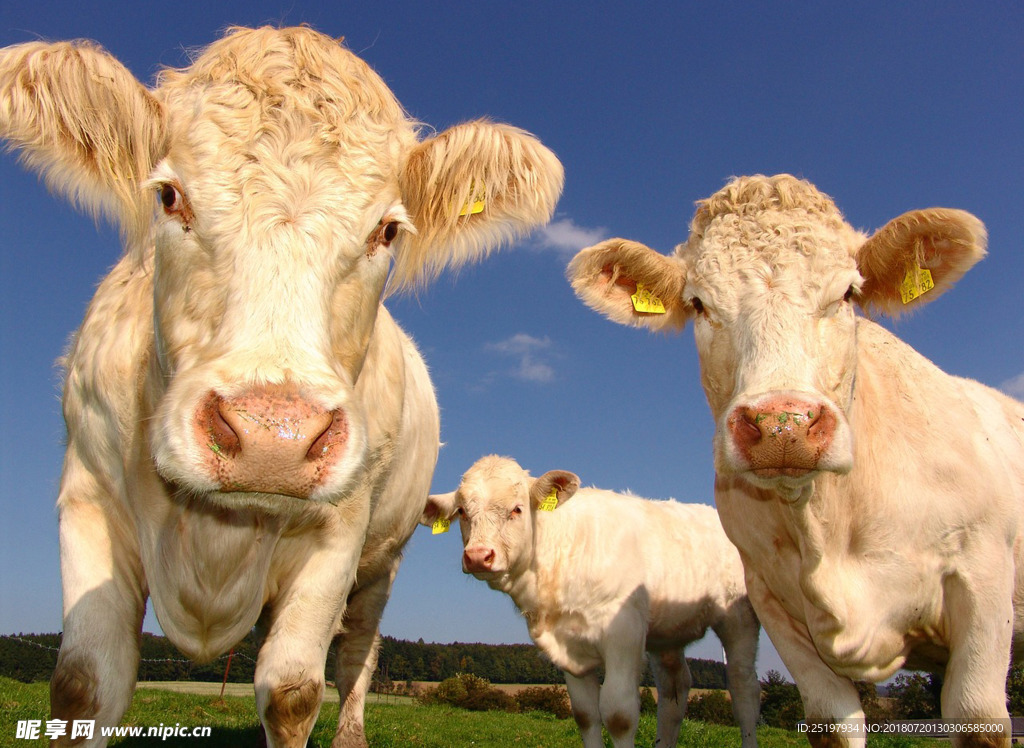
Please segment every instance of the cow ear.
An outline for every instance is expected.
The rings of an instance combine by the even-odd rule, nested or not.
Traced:
[[[679,260],[661,254],[640,243],[616,238],[582,250],[573,258],[567,269],[567,275],[577,296],[594,310],[621,324],[647,327],[653,330],[682,329],[694,312],[693,308],[681,298],[685,280],[685,268]]]
[[[550,221],[564,182],[563,167],[555,155],[530,134],[514,127],[482,121],[460,124],[418,144],[409,156],[401,176],[402,199],[416,230],[404,236],[396,251],[392,283],[395,288],[404,288],[435,277],[447,266],[455,267],[484,257],[494,248]]]
[[[88,42],[37,43],[33,42],[0,49],[0,136],[21,153],[24,164],[41,175],[49,187],[92,215],[105,215],[119,224],[127,237],[139,238],[148,226],[154,203],[149,195],[143,197],[140,187],[166,150],[166,128],[162,105],[123,65],[99,47]]]
[[[908,212],[891,221],[866,240],[857,253],[858,270],[865,280],[858,299],[863,307],[875,309],[892,316],[935,299],[949,288],[986,254],[987,235],[983,223],[969,212],[953,209],[933,208]]]
[[[568,471],[554,470],[546,473],[536,479],[531,485],[530,492],[531,506],[535,509],[542,505],[553,493],[557,500],[557,507],[570,499],[576,492],[580,485],[580,479],[576,474]]]
[[[458,493],[454,491],[444,494],[428,496],[424,510],[419,521],[420,525],[432,526],[437,519],[451,519],[455,514],[458,508],[456,493]]]

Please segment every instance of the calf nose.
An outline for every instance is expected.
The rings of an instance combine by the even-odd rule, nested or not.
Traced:
[[[477,546],[465,549],[463,556],[463,568],[465,573],[488,572],[492,570],[495,557],[495,551],[490,548]]]
[[[785,395],[760,399],[753,405],[737,405],[727,418],[727,426],[735,449],[755,474],[768,478],[780,476],[797,477],[818,469],[818,462],[831,444],[836,428],[837,420],[834,410],[825,403],[811,401],[794,396]]]
[[[342,410],[329,411],[303,398],[296,387],[285,385],[272,385],[253,389],[237,396],[225,398],[211,392],[199,408],[196,421],[201,440],[210,450],[210,460],[223,492],[261,492],[308,498],[325,477],[329,468],[342,454],[348,437],[347,421]]]

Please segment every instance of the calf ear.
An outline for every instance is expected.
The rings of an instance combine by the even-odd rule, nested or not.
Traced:
[[[556,156],[529,133],[510,126],[478,121],[455,126],[416,145],[408,159],[401,177],[402,199],[417,232],[405,236],[396,252],[392,282],[399,289],[436,276],[446,266],[456,267],[483,257],[504,241],[511,240],[550,220],[564,182],[563,168]]]
[[[859,298],[861,305],[894,316],[913,307],[929,302],[947,290],[986,254],[987,235],[983,223],[970,213],[953,209],[933,208],[909,212],[891,221],[866,240],[857,253],[858,270],[865,279]]]
[[[597,245],[581,250],[570,263],[567,269],[567,275],[577,296],[594,310],[621,324],[647,327],[653,330],[682,329],[694,312],[692,306],[681,298],[685,279],[685,269],[679,260],[661,254],[639,243],[622,239],[611,239]],[[635,300],[647,291],[659,301],[665,312],[644,310],[658,309],[658,305],[650,306],[638,305]]]
[[[536,479],[532,484],[530,490],[531,505],[536,510],[553,491],[560,505],[570,499],[576,492],[580,485],[580,479],[576,474],[568,471],[554,470],[546,473]]]
[[[457,509],[456,493],[455,491],[444,494],[428,496],[424,510],[419,521],[420,525],[432,526],[437,519],[449,519],[456,513]]]
[[[120,62],[90,42],[39,43],[33,42],[0,49],[0,136],[8,141],[10,147],[20,150],[24,164],[41,175],[49,187],[92,215],[103,214],[118,222],[126,234],[137,238],[149,223],[153,201],[142,197],[140,186],[166,150],[165,121],[161,104]]]

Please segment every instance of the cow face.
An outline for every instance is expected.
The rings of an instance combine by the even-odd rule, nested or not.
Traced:
[[[616,239],[579,252],[568,272],[578,296],[616,321],[659,329],[680,328],[692,320],[701,366],[702,384],[715,419],[714,458],[718,475],[735,475],[793,500],[822,471],[844,474],[853,466],[851,411],[858,355],[854,303],[897,314],[905,298],[910,305],[927,302],[945,290],[984,254],[985,231],[978,219],[961,211],[935,209],[904,214],[869,238],[849,227],[831,200],[806,182],[785,176],[740,178],[699,205],[687,242],[677,247],[674,257],[665,257],[639,244]],[[632,302],[642,292],[657,296],[665,313]],[[920,270],[928,270],[934,289],[921,296]]]
[[[93,46],[28,44],[5,51],[9,60],[22,55],[30,92],[13,100],[8,117],[0,117],[0,134],[25,151],[27,161],[85,207],[109,213],[123,225],[130,251],[153,283],[152,308],[139,310],[138,334],[154,336],[144,391],[148,444],[159,475],[175,487],[233,507],[240,501],[280,507],[273,495],[338,502],[368,460],[367,415],[380,404],[365,399],[360,384],[363,367],[372,360],[375,323],[389,272],[394,289],[410,286],[444,269],[484,255],[495,245],[550,218],[563,178],[557,159],[526,132],[485,122],[463,124],[423,141],[384,82],[367,65],[333,40],[309,29],[236,29],[204,51],[188,69],[163,72],[156,90],[146,90],[115,60]],[[399,398],[405,386],[395,372],[387,392]]]
[[[549,471],[535,480],[514,461],[507,458],[489,456],[480,459],[465,473],[457,490],[449,494],[430,496],[420,523],[430,525],[439,517],[458,517],[464,546],[462,561],[463,571],[483,580],[491,581],[503,577],[515,578],[528,568],[534,555],[535,522],[538,512],[555,510],[574,495],[579,486],[579,477],[567,471]]]

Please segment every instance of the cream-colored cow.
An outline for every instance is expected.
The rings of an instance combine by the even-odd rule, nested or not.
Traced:
[[[422,521],[427,526],[439,519],[459,518],[464,545],[463,570],[510,596],[525,618],[533,641],[564,673],[574,714],[586,748],[602,747],[602,720],[616,746],[633,746],[639,715],[638,689],[646,649],[658,689],[657,746],[676,746],[691,681],[683,649],[713,629],[726,650],[728,685],[744,748],[755,748],[760,692],[755,665],[759,625],[745,593],[742,564],[711,506],[651,500],[594,488],[579,488],[579,477],[568,471],[550,471],[535,479],[514,460],[490,455],[477,461],[464,475],[456,492],[429,497]],[[601,666],[606,671],[603,684],[598,681]]]
[[[725,531],[740,550],[755,611],[799,686],[809,721],[859,729],[863,716],[853,679],[884,680],[903,667],[944,670],[943,717],[986,721],[1006,717],[1005,679],[1013,643],[1024,631],[1024,566],[1020,530],[1024,497],[1024,405],[976,382],[947,375],[874,322],[855,315],[854,304],[891,314],[925,303],[944,292],[985,253],[986,230],[974,216],[958,210],[933,209],[908,212],[869,237],[852,229],[829,198],[807,182],[783,176],[739,178],[699,205],[688,240],[669,258],[639,244],[616,238],[578,253],[568,272],[577,294],[593,308],[622,323],[672,330],[693,321],[704,389],[715,420],[716,501]],[[980,730],[953,737],[961,745],[1006,745],[1010,740]],[[860,744],[862,733],[835,733],[810,737],[816,744]]]
[[[134,691],[142,617],[149,596],[165,634],[188,655],[204,661],[225,651],[260,622],[266,634],[254,677],[258,707],[270,746],[303,746],[320,710],[327,645],[341,632],[336,674],[342,705],[335,745],[364,745],[363,704],[376,657],[377,628],[403,548],[421,514],[439,447],[438,412],[422,357],[380,303],[390,271],[394,287],[408,286],[475,257],[550,217],[564,178],[558,159],[529,134],[500,124],[472,121],[423,140],[380,77],[336,41],[306,28],[233,29],[181,71],[166,70],[150,91],[114,59],[91,43],[30,43],[0,50],[0,133],[53,188],[87,210],[108,215],[123,228],[126,254],[103,281],[67,354],[64,406],[69,438],[58,503],[64,603],[64,639],[51,685],[53,718],[97,721],[93,745],[104,744],[99,727],[118,723]]]

